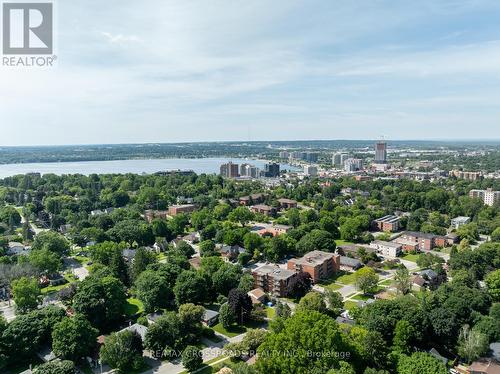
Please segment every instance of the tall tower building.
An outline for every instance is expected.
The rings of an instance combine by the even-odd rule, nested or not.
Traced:
[[[226,164],[222,164],[220,167],[220,175],[224,177],[231,178],[235,178],[239,176],[239,165],[235,164],[230,161]]]
[[[382,141],[375,143],[375,163],[379,164],[383,164],[387,163],[387,143]]]

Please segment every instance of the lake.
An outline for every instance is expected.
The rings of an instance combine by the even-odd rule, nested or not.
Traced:
[[[123,174],[127,173],[142,174],[144,173],[149,174],[162,171],[183,170],[191,170],[198,174],[218,174],[220,165],[229,161],[239,164],[248,163],[263,169],[267,161],[263,160],[227,158],[201,158],[197,159],[152,159],[130,160],[96,161],[45,163],[7,164],[0,165],[0,178],[4,178],[10,176],[35,172],[46,174],[50,173],[58,175],[69,174],[81,174],[85,175],[94,174]],[[287,164],[281,164],[281,169],[293,170],[297,170],[297,168]]]

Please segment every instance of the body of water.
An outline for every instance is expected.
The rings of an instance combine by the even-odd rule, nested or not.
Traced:
[[[58,175],[69,174],[81,174],[85,175],[94,174],[123,174],[127,173],[142,174],[144,173],[149,174],[162,171],[183,170],[191,170],[198,174],[218,174],[220,165],[229,161],[239,164],[248,163],[263,169],[266,162],[265,160],[235,159],[221,158],[202,158],[198,159],[161,159],[127,160],[99,161],[66,162],[52,163],[36,163],[14,164],[6,164],[0,165],[0,178],[21,174],[36,172],[43,174],[48,174],[50,173]],[[294,170],[298,169],[296,167],[286,164],[281,164],[281,169]]]

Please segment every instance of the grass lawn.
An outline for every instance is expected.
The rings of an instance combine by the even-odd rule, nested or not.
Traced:
[[[272,319],[273,319],[276,313],[275,308],[271,307],[266,307],[266,312],[267,318]]]
[[[328,288],[332,287],[332,289],[338,289],[342,287],[342,286],[335,285],[336,281],[337,283],[341,283],[344,285],[351,284],[355,282],[355,275],[356,274],[343,271],[339,271],[341,272],[336,272],[331,278],[323,280],[320,281],[319,285],[324,287],[328,287]],[[338,286],[338,288],[335,287]]]
[[[372,296],[362,295],[364,294],[359,294],[351,298],[354,300],[362,301],[366,301],[373,298]]]
[[[230,328],[226,330],[222,325],[223,324],[219,323],[211,328],[221,334],[231,338],[239,335],[246,332],[247,328],[244,326],[234,325],[230,327]]]
[[[210,366],[211,364],[218,363],[214,365],[218,365],[221,364],[225,361],[231,358],[231,357],[223,355],[220,356],[215,358],[208,361],[204,362],[202,367],[192,372],[192,373],[201,374],[209,374],[213,373],[217,371],[214,367],[215,366]],[[183,371],[179,374],[186,374],[189,372],[187,371]]]
[[[66,287],[70,284],[66,283],[61,285],[55,286],[48,286],[46,287],[41,289],[41,293],[42,295],[46,295],[50,293],[57,292]]]
[[[416,262],[419,256],[418,254],[407,254],[401,257],[401,258],[408,261],[415,262]]]
[[[357,303],[354,301],[349,301],[351,300],[344,302],[344,308],[347,310],[351,310],[352,308],[357,306]]]
[[[79,256],[75,256],[77,255],[70,257],[72,258],[78,262],[82,265],[86,265],[90,260],[90,258],[89,257]]]
[[[379,283],[379,285],[384,286],[390,286],[394,281],[391,279],[387,279]]]
[[[346,285],[350,284],[354,284],[356,280],[355,277],[355,273],[348,273],[338,277],[336,281],[339,283],[345,284]]]
[[[125,312],[127,316],[131,317],[140,313],[144,312],[144,307],[143,303],[139,300],[134,298],[128,298],[127,301],[126,312]]]
[[[339,239],[337,240],[335,240],[336,245],[338,246],[343,245],[347,245],[354,244],[354,243],[347,241]]]
[[[333,291],[336,291],[343,287],[343,286],[338,284],[332,283],[331,284],[325,285],[323,287]]]

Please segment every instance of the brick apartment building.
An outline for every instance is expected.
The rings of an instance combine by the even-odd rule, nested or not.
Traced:
[[[267,196],[268,195],[266,195],[262,193],[258,193],[247,196],[244,196],[240,198],[239,197],[239,202],[241,205],[248,206],[255,204],[259,204],[263,202]]]
[[[168,211],[168,215],[173,216],[175,216],[182,213],[190,213],[196,210],[196,206],[193,204],[186,204],[182,205],[174,205],[169,207]]]
[[[280,206],[280,209],[286,209],[297,208],[298,203],[294,200],[283,198],[277,200]]]
[[[317,250],[310,252],[300,258],[290,259],[287,264],[287,269],[299,272],[307,272],[315,283],[322,279],[328,278],[340,270],[340,256],[336,254]]]
[[[387,232],[395,232],[399,230],[400,226],[400,218],[394,215],[386,215],[386,216],[376,219],[372,222],[372,227],[376,230]]]
[[[409,231],[405,231],[401,236],[394,241],[401,244],[404,251],[420,250],[421,251],[429,251],[437,247],[445,247],[454,244],[456,238],[437,235],[429,233],[415,232]]]
[[[275,297],[286,297],[288,294],[289,284],[297,275],[296,271],[289,270],[270,265],[264,265],[252,271],[252,276],[253,274],[255,288],[259,288]]]
[[[252,206],[250,208],[252,212],[257,213],[263,214],[267,216],[275,216],[277,212],[277,209],[273,207],[263,204],[260,204]]]
[[[146,210],[144,213],[144,217],[147,222],[150,223],[155,219],[166,219],[169,214],[169,212],[165,210]]]

